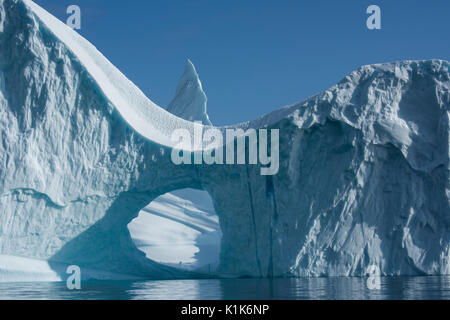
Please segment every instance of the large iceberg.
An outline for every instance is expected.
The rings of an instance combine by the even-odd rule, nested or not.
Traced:
[[[450,81],[449,62],[440,60],[406,61],[361,67],[325,92],[252,121],[228,128],[280,129],[280,167],[276,176],[260,176],[260,165],[174,165],[170,156],[174,144],[170,137],[174,129],[194,130],[194,123],[178,116],[189,119],[180,103],[199,96],[191,115],[197,120],[206,115],[206,99],[201,98],[201,85],[180,93],[170,113],[150,100],[85,39],[29,0],[0,0],[0,281],[64,279],[65,265],[76,264],[91,278],[139,278],[164,279],[197,277],[201,274],[161,264],[148,258],[132,241],[127,225],[155,198],[172,191],[185,188],[203,189],[210,194],[219,220],[222,236],[218,274],[231,277],[310,276],[364,276],[368,266],[377,265],[384,275],[450,274],[450,212],[449,159]]]

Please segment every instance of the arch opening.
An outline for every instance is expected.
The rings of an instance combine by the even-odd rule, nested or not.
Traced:
[[[180,269],[207,274],[214,274],[219,262],[220,250],[222,234],[219,223],[219,218],[215,211],[211,197],[206,191],[187,188],[173,191],[163,194],[155,199],[139,212],[138,216],[129,223],[127,227],[134,243],[139,250],[145,253],[147,258],[159,263]]]

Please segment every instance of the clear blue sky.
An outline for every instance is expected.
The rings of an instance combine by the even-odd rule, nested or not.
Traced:
[[[407,59],[424,59],[437,58],[450,60],[450,1],[400,0],[282,0],[275,1],[255,0],[194,0],[190,1],[144,0],[113,1],[108,0],[34,0],[40,5],[63,21],[67,20],[66,7],[71,4],[80,5],[82,12],[82,28],[79,32],[90,41],[152,100],[165,107],[172,99],[187,58],[192,60],[198,71],[208,98],[208,112],[213,123],[218,125],[231,124],[252,119],[288,104],[303,100],[330,87],[360,65]],[[380,5],[382,12],[382,29],[373,31],[366,29],[366,8],[372,4]]]

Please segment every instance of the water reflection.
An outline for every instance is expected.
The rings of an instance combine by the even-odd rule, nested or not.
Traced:
[[[76,291],[69,291],[64,283],[0,283],[0,299],[107,299],[122,300],[127,299],[172,300],[223,299],[227,300],[266,299],[406,299],[450,299],[450,276],[438,276],[436,277],[386,277],[381,279],[381,290],[369,290],[366,284],[367,278],[312,278],[290,279],[261,279],[191,280],[149,281],[111,281],[89,282],[82,283],[82,290]]]

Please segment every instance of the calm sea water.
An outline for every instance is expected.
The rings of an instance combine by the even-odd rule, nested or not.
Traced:
[[[225,299],[364,299],[450,299],[450,276],[445,276],[431,277],[382,277],[380,290],[369,290],[366,285],[367,278],[339,278],[287,279],[265,279],[189,280],[139,281],[117,281],[83,282],[81,290],[69,291],[64,283],[0,283],[0,299],[112,299],[116,300],[131,299],[171,300],[190,299],[194,300]]]

